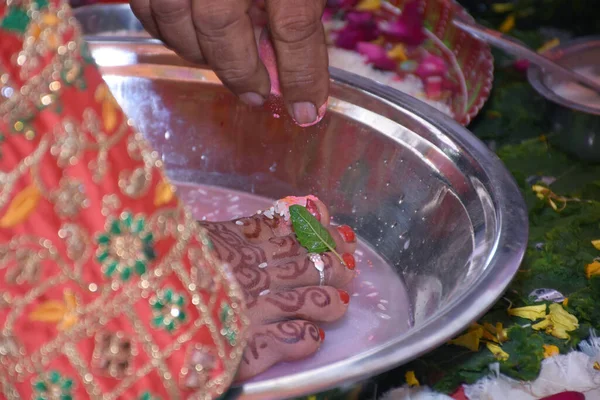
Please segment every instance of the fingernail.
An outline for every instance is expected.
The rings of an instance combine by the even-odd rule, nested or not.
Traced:
[[[356,241],[356,237],[355,233],[352,228],[347,225],[342,225],[337,227],[338,231],[346,243],[353,243]]]
[[[325,335],[325,333],[323,329],[319,328],[319,333],[321,342],[322,341],[324,341]]]
[[[321,216],[317,205],[315,202],[310,199],[307,199],[307,203],[306,208],[309,212],[310,213],[319,221],[321,220]]]
[[[355,263],[355,259],[353,255],[348,253],[344,253],[342,256],[343,261],[346,267],[351,270],[354,270],[356,265]]]
[[[249,92],[242,94],[239,96],[240,100],[241,100],[248,105],[256,107],[263,105],[265,100],[262,96],[256,93],[252,92]]]
[[[301,125],[311,124],[315,122],[317,118],[317,112],[316,108],[312,103],[308,102],[300,102],[292,105],[293,117],[297,124]]]
[[[350,300],[350,296],[349,295],[346,291],[338,289],[339,295],[341,300],[344,305],[346,305],[348,304]]]

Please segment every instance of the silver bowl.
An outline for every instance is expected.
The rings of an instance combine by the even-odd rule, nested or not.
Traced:
[[[406,286],[406,328],[388,332],[378,341],[340,350],[326,365],[311,365],[309,360],[284,374],[277,369],[239,387],[241,397],[249,399],[291,398],[357,382],[407,362],[443,344],[484,313],[500,297],[518,269],[526,247],[528,224],[524,201],[514,181],[499,159],[466,129],[434,109],[404,94],[343,71],[331,69],[331,95],[327,115],[319,125],[305,129],[299,128],[285,115],[275,119],[272,111],[251,109],[236,100],[209,69],[190,66],[162,46],[145,40],[114,41],[106,39],[89,41],[91,50],[117,100],[162,157],[169,175],[175,181],[214,185],[270,198],[313,193],[329,204],[335,221],[353,226],[360,237],[385,259]]]
[[[549,101],[547,113],[550,119],[551,127],[555,135],[550,138],[552,142],[576,157],[589,162],[600,162],[600,108],[595,108],[578,103],[559,95],[551,88],[561,82],[561,77],[546,74],[538,66],[531,66],[528,70],[528,80],[535,90]],[[544,54],[559,64],[572,69],[584,66],[595,66],[600,74],[600,36],[593,36],[579,38],[562,44],[548,51]]]

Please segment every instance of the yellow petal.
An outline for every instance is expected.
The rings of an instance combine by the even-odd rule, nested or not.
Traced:
[[[511,14],[507,16],[507,17],[501,25],[500,24],[499,30],[503,33],[507,33],[509,32],[515,27],[516,19],[514,14]]]
[[[492,5],[492,10],[497,13],[503,13],[514,10],[514,4],[510,3],[496,3]]]
[[[489,343],[486,343],[486,346],[491,353],[495,356],[495,358],[501,361],[505,361],[509,359],[509,354],[504,351],[503,351],[501,347],[495,344],[491,343],[487,342]]]
[[[98,86],[94,94],[95,101],[99,103],[103,101],[106,97],[106,93],[108,93],[108,87],[103,83],[99,85]]]
[[[383,36],[379,36],[378,38],[370,42],[373,44],[376,44],[382,46],[385,44],[385,40]]]
[[[404,46],[401,44],[395,45],[392,49],[387,52],[388,57],[394,60],[399,61],[404,61],[408,59],[408,58],[406,54]]]
[[[535,193],[545,194],[549,192],[549,189],[541,185],[534,185],[533,184],[532,189]]]
[[[557,38],[551,39],[553,40],[548,41],[541,46],[537,51],[538,53],[542,53],[555,47],[559,45],[560,44],[560,40]]]
[[[536,330],[540,330],[545,329],[550,326],[550,320],[548,319],[544,319],[544,320],[536,324],[532,325],[532,329]]]
[[[406,381],[410,388],[411,387],[418,387],[421,385],[420,384],[415,375],[414,371],[407,371],[405,375],[405,377]]]
[[[545,358],[549,358],[559,354],[559,350],[557,346],[553,345],[544,345],[546,344],[543,345],[544,351],[544,356]]]
[[[63,302],[55,300],[50,300],[41,304],[35,308],[33,312],[30,313],[29,317],[32,321],[57,323],[62,321],[67,311],[65,304]]]
[[[509,308],[508,313],[509,315],[527,319],[534,321],[546,317],[546,310],[547,306],[544,304],[540,304],[542,305],[529,306],[517,308]]]
[[[24,221],[25,221],[38,205],[41,195],[35,184],[31,184],[15,196],[8,207],[6,212],[0,220],[0,228],[11,228]]]
[[[381,7],[381,0],[363,0],[356,6],[357,10],[362,11],[376,11],[380,9]]]
[[[162,205],[167,204],[173,199],[174,195],[174,191],[172,186],[167,180],[163,180],[156,186],[154,200],[154,204],[157,208]]]
[[[549,315],[550,319],[555,326],[559,326],[563,327],[567,331],[572,331],[578,328],[579,326],[577,317],[576,317],[565,310],[560,304],[554,303],[549,306]]]
[[[586,276],[589,280],[592,276],[600,275],[600,261],[595,260],[590,264],[587,265],[585,269],[586,275]]]
[[[472,330],[450,341],[447,343],[468,348],[470,350],[475,352],[479,350],[480,339],[482,338],[483,334],[483,328],[479,327]]]
[[[594,247],[598,250],[600,250],[600,239],[596,239],[598,240],[594,240],[591,242]]]
[[[568,306],[569,300],[568,298],[565,298],[562,303],[563,306],[566,307]]]
[[[595,362],[593,366],[593,367],[595,370],[599,370],[600,372],[600,364],[599,362]]]

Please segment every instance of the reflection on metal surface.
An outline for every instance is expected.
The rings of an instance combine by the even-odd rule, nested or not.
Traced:
[[[100,65],[106,66],[102,51],[107,48],[135,53],[137,65],[127,58],[122,66],[102,67],[104,76],[118,101],[161,155],[170,176],[178,181],[216,185],[272,198],[313,193],[330,205],[333,217],[340,223],[347,223],[405,278],[415,326],[407,332],[391,335],[385,342],[358,350],[355,355],[323,367],[247,384],[241,388],[242,398],[268,399],[303,395],[363,379],[408,361],[448,340],[481,314],[497,300],[518,268],[527,240],[527,218],[523,200],[512,178],[494,155],[467,131],[447,117],[418,101],[376,83],[333,69],[331,91],[332,101],[327,115],[319,125],[304,129],[299,128],[285,115],[275,119],[270,111],[252,109],[240,103],[219,82],[210,70],[188,67],[172,54],[154,44],[91,42],[92,51]]]

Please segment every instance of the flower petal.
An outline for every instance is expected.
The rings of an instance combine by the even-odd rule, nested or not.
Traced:
[[[448,344],[451,344],[468,348],[470,350],[475,352],[479,350],[480,339],[482,338],[483,334],[483,328],[479,327],[473,329],[466,333],[454,339],[449,341]]]
[[[586,277],[589,279],[594,276],[600,275],[600,261],[595,260],[591,263],[586,265],[585,271],[586,273]]]
[[[487,342],[489,343],[486,343],[486,346],[491,353],[495,356],[495,358],[501,361],[505,361],[509,359],[509,354],[504,351],[503,351],[501,347],[495,344],[491,343]]]
[[[11,228],[26,220],[37,206],[41,197],[41,193],[40,192],[35,184],[31,184],[16,195],[13,199],[8,207],[6,212],[0,220],[0,228]]]
[[[546,304],[540,304],[542,305],[529,306],[517,308],[509,308],[507,311],[509,315],[531,320],[534,321],[545,317],[547,308]]]
[[[384,70],[395,70],[397,66],[396,62],[388,57],[386,50],[381,46],[375,44],[362,42],[357,44],[357,51],[361,54],[367,57],[367,63],[372,65],[377,68]]]
[[[376,11],[380,9],[381,7],[381,0],[362,0],[356,7],[357,10],[362,11]]]
[[[543,345],[544,351],[544,358],[549,358],[559,354],[559,350],[557,346],[553,345],[544,345],[546,344]]]
[[[594,247],[598,250],[600,250],[600,239],[596,239],[598,240],[594,240],[591,242]]]
[[[405,377],[406,383],[407,383],[409,387],[418,387],[421,385],[420,384],[415,375],[414,371],[411,370],[406,372]]]

